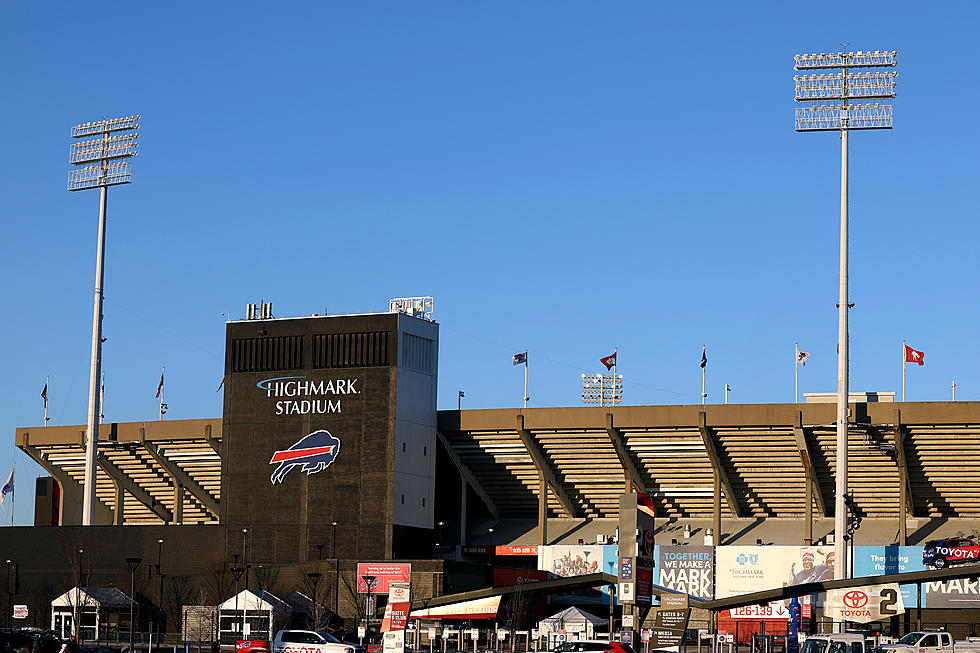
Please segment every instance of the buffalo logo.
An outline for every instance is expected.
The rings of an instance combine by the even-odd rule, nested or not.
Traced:
[[[340,451],[340,440],[325,430],[318,430],[306,436],[287,449],[276,451],[269,463],[279,465],[272,475],[271,480],[272,484],[281,483],[286,474],[296,465],[302,465],[301,471],[309,475],[323,471],[333,463]]]
[[[869,601],[868,595],[864,592],[859,590],[854,590],[844,594],[842,598],[844,604],[849,608],[856,609],[864,607]]]

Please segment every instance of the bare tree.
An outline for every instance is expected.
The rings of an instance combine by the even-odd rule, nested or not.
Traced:
[[[263,565],[254,568],[254,576],[256,587],[259,591],[275,592],[279,584],[280,572],[280,567],[265,566]]]
[[[216,607],[207,604],[207,591],[201,587],[194,592],[193,597],[198,605],[188,606],[183,610],[185,622],[184,629],[185,635],[188,641],[196,641],[199,652],[205,643],[209,645],[216,640],[217,620],[218,616]]]
[[[175,625],[178,637],[182,630],[183,606],[188,602],[193,592],[186,575],[167,575],[164,590],[164,609],[167,614],[167,622]]]
[[[222,557],[215,557],[211,562],[205,579],[204,588],[207,592],[209,598],[208,604],[219,605],[231,595],[235,586],[235,582],[230,570],[231,567],[226,559]]]

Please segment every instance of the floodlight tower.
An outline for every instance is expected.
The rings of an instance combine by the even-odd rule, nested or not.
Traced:
[[[865,129],[890,129],[892,125],[892,105],[878,102],[853,105],[851,101],[895,99],[895,71],[869,71],[865,69],[894,68],[897,64],[895,51],[847,52],[845,47],[844,53],[796,55],[794,69],[800,71],[817,71],[816,74],[794,76],[796,102],[824,102],[818,106],[810,105],[796,108],[795,131],[839,131],[841,140],[840,243],[838,363],[838,386],[836,432],[835,546],[835,579],[848,578],[847,546],[843,536],[846,530],[847,450],[849,380],[848,317],[848,135],[850,130]]]
[[[91,353],[91,358],[85,464],[82,525],[92,525],[96,498],[95,480],[100,404],[98,383],[101,367],[105,229],[106,225],[107,190],[109,186],[130,183],[132,164],[127,160],[137,154],[140,115],[121,118],[107,118],[71,127],[71,137],[76,139],[94,137],[73,143],[70,149],[70,164],[80,167],[69,170],[68,191],[101,188]]]

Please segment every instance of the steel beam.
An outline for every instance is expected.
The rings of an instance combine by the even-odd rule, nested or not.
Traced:
[[[798,449],[801,462],[817,506],[818,511],[821,517],[831,517],[827,510],[828,506],[822,493],[817,475],[815,466],[813,462],[814,459],[806,438],[806,434],[802,426],[802,415],[798,411],[797,416],[797,422],[793,427],[793,432]]]
[[[615,451],[623,469],[625,479],[626,491],[628,493],[635,491],[642,491],[644,487],[642,478],[638,470],[634,464],[625,446],[621,431],[613,426],[613,413],[606,413],[606,432]]]
[[[212,428],[210,423],[205,426],[205,438],[207,443],[216,454],[221,458],[221,441],[218,440],[212,437]]]
[[[82,504],[83,488],[81,484],[73,479],[69,474],[49,460],[48,455],[29,443],[29,434],[25,434],[24,443],[19,445],[19,448],[45,470],[60,486],[62,499],[59,514],[59,525],[76,525],[81,523],[81,513],[80,508]],[[96,505],[99,523],[112,523],[112,511],[100,501]],[[76,512],[72,512],[71,507],[76,508]]]
[[[460,474],[464,482],[469,484],[485,504],[494,519],[500,519],[500,512],[490,495],[482,486],[474,474],[455,451],[449,441],[442,432],[436,431],[437,437],[450,457]]]
[[[97,463],[113,481],[119,484],[137,500],[166,523],[173,523],[173,513],[157,501],[142,488],[135,483],[118,467],[107,458],[103,453],[99,452],[97,456]]]
[[[158,445],[146,441],[144,429],[142,444],[145,450],[170,477],[176,490],[177,486],[182,486],[203,506],[217,518],[219,517],[219,502],[206,490],[189,475],[172,461],[167,458]]]
[[[540,478],[548,485],[568,517],[573,518],[577,516],[578,512],[563,486],[558,480],[554,470],[550,466],[543,452],[537,444],[529,430],[524,428],[524,415],[520,414],[517,418],[517,432],[539,474]]]
[[[699,429],[701,437],[717,480],[723,488],[729,508],[735,518],[740,518],[744,516],[740,509],[731,484],[723,465],[717,449],[711,429],[706,424],[706,411],[699,411]]]

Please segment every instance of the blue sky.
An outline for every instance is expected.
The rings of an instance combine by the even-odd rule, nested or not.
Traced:
[[[836,381],[840,145],[837,135],[793,132],[793,53],[837,51],[845,40],[855,49],[900,51],[895,130],[851,135],[851,383],[854,390],[901,391],[901,340],[926,352],[926,365],[908,369],[909,400],[948,400],[954,378],[961,401],[980,396],[975,268],[978,87],[972,53],[980,6],[974,2],[849,4],[842,15],[798,3],[387,2],[100,4],[100,19],[32,3],[5,3],[0,35],[4,90],[0,204],[7,345],[0,385],[0,475],[18,461],[17,523],[30,523],[35,465],[13,447],[14,428],[42,422],[41,386],[49,374],[51,425],[85,423],[99,193],[65,190],[70,125],[108,116],[142,113],[141,148],[131,185],[110,189],[108,220],[104,356],[107,421],[155,420],[160,367],[167,365],[168,419],[219,416],[225,311],[238,318],[249,301],[270,300],[279,315],[385,310],[390,297],[432,294],[441,331],[439,407],[453,408],[460,388],[467,408],[518,406],[524,378],[509,356],[529,349],[531,406],[577,406],[581,373],[599,371],[598,359],[618,347],[626,404],[698,403],[701,345],[708,344],[708,402],[721,402],[728,382],[731,402],[788,402],[792,399],[794,341],[812,355],[801,375],[801,391],[833,391]]]

